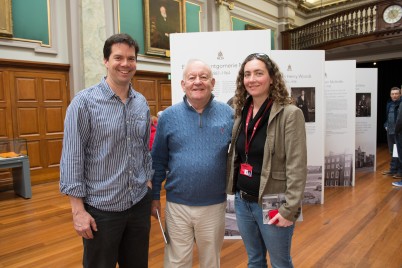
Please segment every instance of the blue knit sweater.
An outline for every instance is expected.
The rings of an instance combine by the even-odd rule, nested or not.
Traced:
[[[231,138],[231,133],[233,125],[233,111],[227,104],[218,102],[212,99],[201,114],[197,113],[195,109],[190,106],[184,96],[184,101],[180,103],[167,108],[159,119],[155,138],[152,150],[153,167],[155,171],[153,179],[153,200],[160,200],[161,183],[166,179],[165,185],[167,201],[192,206],[203,206],[216,204],[224,202],[226,198],[225,190],[226,180],[226,163],[228,148]]]

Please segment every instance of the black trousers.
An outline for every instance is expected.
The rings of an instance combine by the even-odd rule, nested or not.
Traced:
[[[102,211],[88,205],[85,206],[88,212],[96,221],[98,231],[94,232],[94,239],[83,239],[84,250],[83,261],[83,266],[87,268],[115,268],[117,262],[120,268],[148,268],[148,262],[149,241],[151,204],[152,198],[150,189],[149,188],[146,196],[139,202],[126,211],[120,212],[108,212]]]

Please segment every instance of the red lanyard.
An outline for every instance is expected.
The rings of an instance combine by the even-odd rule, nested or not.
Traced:
[[[249,108],[246,120],[245,133],[245,148],[246,164],[248,161],[248,153],[251,141],[255,134],[257,128],[261,120],[266,112],[270,107],[272,104],[272,100],[270,100],[267,105],[263,113],[260,118],[259,118],[255,124],[251,135],[250,140],[248,140],[248,127],[251,117],[253,110],[253,104],[252,102]]]

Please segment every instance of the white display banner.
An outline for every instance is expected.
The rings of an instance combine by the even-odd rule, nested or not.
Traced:
[[[184,67],[189,59],[200,59],[210,65],[216,82],[213,93],[216,100],[226,102],[235,95],[236,84],[236,80],[241,64],[248,55],[254,53],[264,53],[269,55],[271,46],[271,34],[270,30],[251,30],[247,31],[208,32],[190,33],[179,33],[170,35],[172,102],[173,105],[182,101],[184,94],[181,85],[182,75]],[[241,238],[238,230],[234,206],[234,196],[228,196],[225,220],[225,238],[236,239]]]
[[[355,155],[356,172],[365,171],[376,171],[376,140],[377,118],[377,82],[378,76],[376,68],[356,68],[356,94],[355,98],[356,104],[356,109],[355,116],[356,114]]]
[[[325,120],[326,124],[325,149],[324,183],[325,187],[338,186],[354,186],[355,178],[354,166],[355,152],[355,117],[356,105],[355,101],[356,91],[356,60],[349,60],[345,61],[325,61],[325,88],[324,92],[325,106]]]
[[[235,83],[240,66],[243,61],[249,54],[256,53],[264,53],[269,55],[271,44],[271,30],[251,30],[247,31],[233,31],[211,32],[187,33],[170,34],[171,63],[172,105],[181,101],[184,94],[181,86],[182,74],[185,64],[191,59],[200,59],[210,65],[216,81],[213,93],[216,100],[226,102],[234,95],[235,89]]]
[[[271,52],[271,58],[278,64],[279,68],[283,74],[287,87],[294,102],[303,112],[306,122],[307,145],[308,155],[308,174],[306,188],[303,201],[304,204],[323,204],[323,177],[324,149],[325,145],[324,138],[324,107],[323,107],[325,52],[317,50],[305,51],[291,50],[287,51],[281,50],[275,50]]]

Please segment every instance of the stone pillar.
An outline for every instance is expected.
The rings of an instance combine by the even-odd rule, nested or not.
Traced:
[[[225,2],[225,4],[218,5],[219,28],[219,31],[231,31],[231,22],[230,13],[228,7]]]
[[[82,0],[81,26],[82,34],[82,57],[84,76],[84,82],[85,88],[97,83],[100,81],[101,77],[106,75],[106,70],[103,61],[103,46],[106,39],[106,25],[104,1],[94,0]]]
[[[281,0],[280,2],[279,0],[278,13],[279,18],[278,31],[278,48],[282,50],[282,41],[281,32],[290,29],[291,26],[294,25],[295,21],[295,15],[296,17],[295,11],[297,8],[296,4],[292,1],[286,0]]]

